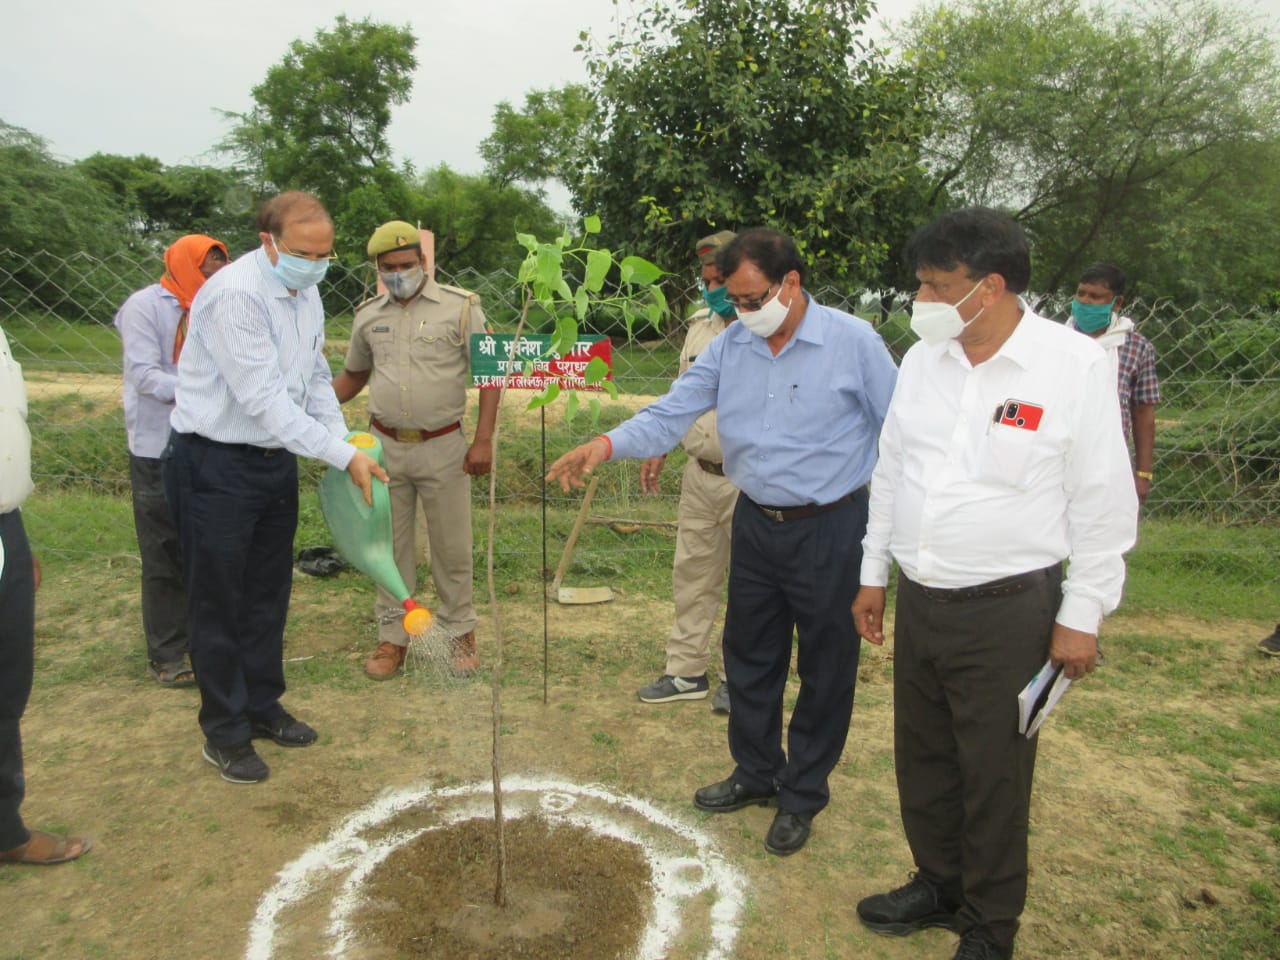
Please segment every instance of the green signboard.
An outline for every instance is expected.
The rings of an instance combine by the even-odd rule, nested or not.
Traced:
[[[610,338],[599,335],[585,335],[578,337],[572,349],[563,355],[551,352],[551,335],[521,334],[518,344],[513,334],[472,334],[470,344],[472,385],[484,389],[495,389],[504,386],[519,389],[541,390],[553,382],[564,389],[604,391],[602,382],[588,384],[584,378],[588,365],[597,358],[603,361],[609,370],[604,379],[612,378],[612,354]]]

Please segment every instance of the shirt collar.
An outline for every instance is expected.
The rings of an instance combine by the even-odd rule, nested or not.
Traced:
[[[823,308],[812,299],[808,292],[802,289],[801,292],[806,301],[806,308],[799,325],[788,342],[799,340],[820,345],[824,342],[822,326],[816,319],[810,323],[810,318]],[[734,342],[745,343],[749,342],[754,338],[763,341],[764,338],[757,337],[739,319],[727,324],[724,335],[733,338]]]
[[[1008,360],[1025,369],[1029,369],[1037,354],[1036,339],[1033,324],[1041,319],[1032,309],[1025,299],[1019,296],[1018,301],[1022,315],[1010,335],[987,362],[1003,358]],[[967,365],[969,362],[962,346],[958,340],[952,339],[947,341],[945,349],[949,355]]]

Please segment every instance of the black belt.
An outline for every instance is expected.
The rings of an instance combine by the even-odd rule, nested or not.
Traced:
[[[289,452],[285,447],[263,447],[245,443],[231,443],[216,441],[196,433],[184,434],[178,432],[177,436],[184,437],[190,442],[205,446],[224,449],[266,457],[270,457],[281,454],[285,454]]]
[[[828,512],[847,502],[865,498],[868,492],[865,485],[829,503],[825,504],[811,504],[793,507],[777,507],[758,504],[746,497],[748,501],[765,515],[776,522],[782,522],[811,517]]]
[[[1042,583],[1055,573],[1061,570],[1060,564],[1053,564],[1046,568],[1003,578],[972,586],[959,588],[942,588],[928,587],[911,581],[926,597],[936,602],[946,603],[999,597],[1019,594]]]
[[[722,463],[715,462],[696,457],[697,464],[703,471],[715,476],[724,477],[725,475]]]

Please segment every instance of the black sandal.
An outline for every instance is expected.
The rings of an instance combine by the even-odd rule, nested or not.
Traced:
[[[162,686],[177,688],[182,688],[194,686],[196,682],[194,671],[184,660],[165,663],[154,661],[149,662],[149,671],[152,677]]]

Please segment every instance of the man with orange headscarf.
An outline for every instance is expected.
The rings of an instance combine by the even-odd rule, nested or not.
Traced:
[[[142,564],[142,611],[150,673],[162,686],[189,687],[196,681],[188,660],[186,609],[178,535],[163,493],[160,456],[168,440],[175,393],[177,362],[185,339],[188,314],[193,299],[205,280],[228,262],[227,248],[221,242],[200,234],[183,236],[164,251],[165,271],[160,281],[130,295],[114,319],[123,341],[124,401],[135,525]]]

